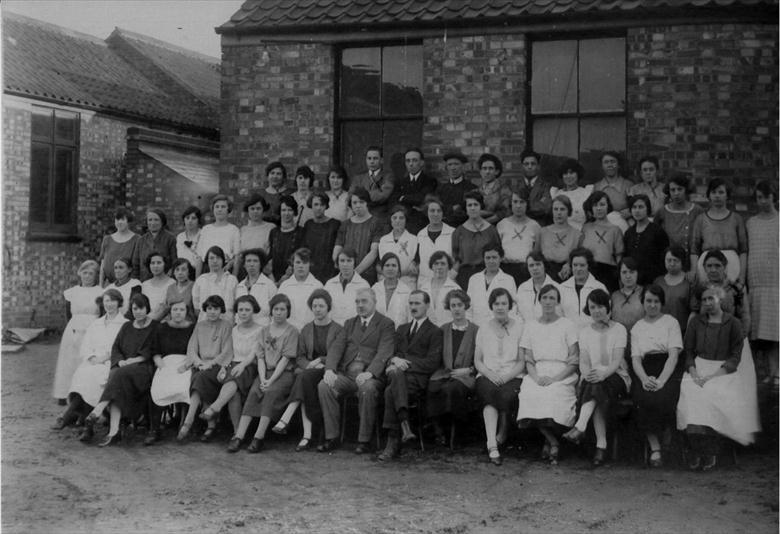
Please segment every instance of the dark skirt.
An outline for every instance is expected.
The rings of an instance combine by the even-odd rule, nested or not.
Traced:
[[[256,377],[251,386],[242,411],[242,416],[259,417],[267,416],[271,419],[275,419],[279,417],[286,407],[287,403],[287,399],[294,382],[295,377],[293,371],[284,371],[271,386],[264,391],[261,391],[259,377]],[[271,376],[273,372],[269,371],[267,377]]]
[[[301,402],[306,411],[307,417],[313,422],[321,420],[322,414],[318,393],[318,384],[323,379],[325,368],[318,369],[306,369],[295,376],[295,380],[286,403],[295,402]]]
[[[501,269],[507,274],[513,277],[516,286],[518,286],[531,278],[525,262],[518,262],[514,263],[506,262],[501,264]]]
[[[232,378],[230,374],[233,368],[241,363],[233,361],[226,368],[226,377],[222,383],[222,384],[226,384],[230,382],[235,382],[237,386],[238,392],[241,396],[242,400],[245,400],[248,394],[252,384],[257,375],[257,367],[254,363],[247,366],[243,373],[236,378]]]
[[[470,277],[478,272],[482,271],[484,269],[484,265],[481,264],[477,265],[464,265],[459,266],[458,273],[455,280],[461,288],[465,291],[467,291]]]
[[[481,376],[476,379],[476,393],[480,402],[483,407],[489,405],[494,407],[499,411],[513,414],[517,412],[518,404],[518,397],[522,381],[520,378],[515,378],[500,386],[496,385],[487,378]]]
[[[596,401],[597,405],[604,407],[608,410],[613,403],[627,394],[626,385],[623,379],[616,373],[614,373],[601,382],[593,383],[582,380],[579,386],[578,393],[578,405],[580,406],[592,400]]]
[[[205,370],[198,370],[194,368],[191,380],[190,390],[190,394],[198,393],[202,402],[207,405],[213,403],[218,396],[222,385],[217,378],[217,376],[221,369],[220,365],[215,365],[210,368]]]
[[[595,278],[606,286],[609,294],[619,289],[619,274],[617,266],[598,262],[594,262],[594,264],[590,270],[591,273]]]
[[[427,388],[426,407],[427,417],[436,417],[449,414],[458,419],[465,419],[469,411],[469,404],[468,399],[472,390],[470,389],[460,381],[453,378],[430,381]]]
[[[105,388],[99,401],[109,401],[120,409],[123,417],[135,419],[145,412],[148,404],[148,398],[151,386],[153,374],[151,366],[144,362],[111,369]]]
[[[654,392],[646,391],[638,379],[633,383],[632,395],[636,408],[636,419],[639,430],[646,433],[661,433],[667,426],[675,424],[676,408],[679,398],[680,388],[681,370],[678,366],[662,389]],[[643,369],[648,376],[660,376],[669,354],[664,353],[646,354],[642,359]]]

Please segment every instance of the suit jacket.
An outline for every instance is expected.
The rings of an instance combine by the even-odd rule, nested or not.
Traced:
[[[457,227],[467,220],[464,203],[464,197],[465,193],[475,190],[476,186],[467,178],[464,176],[461,182],[457,184],[453,184],[449,182],[437,185],[437,195],[443,202],[445,211],[444,222],[450,226]]]
[[[409,174],[405,175],[396,185],[389,203],[391,205],[399,203],[407,207],[410,211],[407,223],[407,229],[410,233],[415,234],[427,224],[427,215],[423,213],[425,196],[435,192],[439,182],[433,177],[422,171],[419,175],[416,181],[412,183]]]
[[[365,371],[370,372],[376,379],[383,376],[387,360],[394,355],[394,322],[380,313],[376,312],[364,331],[361,325],[361,318],[356,316],[346,320],[343,327],[329,347],[326,363],[326,369],[345,373],[351,364],[356,361],[362,363]]]
[[[315,359],[314,354],[314,322],[309,322],[303,326],[299,335],[296,362],[296,373],[305,369],[311,361]],[[332,320],[328,326],[326,347],[331,347],[342,328],[339,324]]]
[[[412,338],[409,337],[412,322],[401,325],[395,333],[395,341],[396,347],[395,356],[409,360],[410,365],[406,372],[426,375],[430,376],[440,367],[442,359],[442,330],[426,318]]]
[[[530,190],[526,184],[524,177],[517,180],[517,186],[520,191],[528,191],[528,202],[527,215],[544,226],[552,221],[551,211],[552,205],[552,200],[550,192],[551,185],[544,180],[539,175]]]
[[[354,191],[355,188],[361,187],[367,190],[370,196],[371,200],[368,205],[371,212],[374,216],[386,216],[389,204],[389,201],[394,189],[395,178],[392,172],[381,169],[379,172],[379,179],[373,179],[369,177],[368,171],[359,174],[353,178],[350,191]]]
[[[473,367],[473,362],[475,350],[475,343],[478,327],[470,321],[467,327],[457,353],[453,354],[452,331],[452,323],[450,322],[442,326],[443,338],[442,363],[443,367],[439,369],[431,376],[431,380],[441,380],[449,378],[449,372],[454,369],[462,368]],[[457,377],[457,379],[470,389],[474,388],[475,382],[475,378],[473,373],[466,377]]]

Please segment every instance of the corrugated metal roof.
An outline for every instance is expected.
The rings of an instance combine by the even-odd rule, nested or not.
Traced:
[[[148,119],[207,129],[218,130],[219,91],[220,73],[214,64],[176,50],[171,44],[167,49],[151,38],[144,44],[141,36],[133,33],[131,44],[171,77],[183,81],[176,92],[153,76],[148,76],[120,57],[105,41],[61,27],[5,11],[3,15],[3,87],[6,92],[61,102],[72,106],[143,117]],[[182,91],[188,91],[193,98],[181,99]]]
[[[227,33],[258,30],[289,31],[304,27],[317,27],[321,31],[337,31],[338,27],[366,25],[395,25],[404,24],[412,27],[417,24],[445,23],[452,21],[498,21],[515,18],[581,13],[627,12],[641,10],[661,10],[665,8],[708,7],[770,5],[777,6],[777,0],[247,0],[231,19],[218,28],[218,33]]]

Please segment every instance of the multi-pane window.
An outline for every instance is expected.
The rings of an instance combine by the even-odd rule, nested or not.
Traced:
[[[78,166],[79,128],[79,113],[40,107],[34,107],[32,114],[32,142],[30,166],[30,229],[33,234],[74,234],[76,230],[76,213]]]
[[[404,173],[403,151],[410,146],[420,146],[422,139],[423,112],[422,95],[423,70],[422,63],[422,45],[393,45],[383,46],[344,48],[340,51],[339,72],[339,90],[337,112],[339,139],[339,155],[350,176],[365,169],[365,149],[371,145],[382,146],[386,168],[392,168],[398,177]]]
[[[537,152],[554,157],[570,157],[578,159],[585,167],[591,181],[600,175],[599,156],[603,150],[613,150],[623,153],[626,145],[625,84],[625,39],[621,37],[538,41],[532,44],[531,91],[531,120],[533,145]]]

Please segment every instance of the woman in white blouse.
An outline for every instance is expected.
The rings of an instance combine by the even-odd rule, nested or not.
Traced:
[[[433,274],[432,278],[421,279],[419,284],[418,289],[427,293],[431,300],[428,312],[428,318],[437,326],[441,327],[446,323],[452,321],[452,315],[445,305],[447,294],[452,290],[462,288],[448,275],[454,263],[452,257],[447,253],[443,251],[436,251],[430,256],[429,263],[429,269]]]
[[[201,312],[201,305],[209,297],[215,295],[222,297],[226,310],[224,318],[232,323],[233,319],[233,306],[235,298],[236,287],[239,281],[230,273],[225,271],[226,259],[224,251],[218,246],[214,246],[207,250],[205,257],[209,268],[209,272],[198,277],[193,286],[192,293],[193,306],[198,314],[198,321],[206,321],[205,314]]]
[[[631,330],[631,355],[632,365],[637,378],[632,394],[636,407],[636,419],[639,429],[646,435],[651,451],[649,460],[651,468],[662,466],[661,447],[658,436],[667,427],[674,424],[676,407],[679,395],[682,370],[678,368],[678,358],[683,347],[680,325],[673,316],[660,312],[665,303],[665,294],[660,286],[653,284],[643,288],[641,299],[645,313],[644,317],[636,322]]]
[[[521,346],[527,373],[519,393],[519,405],[517,417],[520,428],[537,427],[545,438],[546,442],[542,450],[542,459],[556,465],[558,460],[559,444],[556,434],[560,427],[571,427],[575,420],[577,372],[579,357],[576,326],[571,320],[558,316],[555,310],[560,300],[559,290],[553,285],[542,287],[539,293],[542,310],[541,317],[525,325]]]
[[[417,253],[418,243],[417,237],[406,230],[408,211],[403,205],[396,205],[391,210],[390,214],[391,232],[381,237],[378,246],[378,257],[382,258],[388,253],[393,253],[397,256],[400,263],[400,280],[412,289],[417,289],[417,268],[413,261]]]
[[[145,260],[147,269],[153,276],[142,283],[142,293],[147,296],[150,302],[151,310],[150,317],[155,320],[160,321],[168,313],[168,308],[165,302],[167,293],[169,287],[177,282],[167,274],[170,266],[165,256],[161,253],[154,251],[149,254]]]
[[[266,253],[261,249],[250,249],[243,252],[241,256],[243,259],[246,276],[236,287],[235,294],[236,299],[242,296],[251,295],[258,305],[258,309],[253,316],[253,321],[262,326],[269,324],[269,318],[270,312],[269,301],[277,292],[276,286],[268,277],[263,274],[263,270],[268,261]]]
[[[624,356],[627,343],[626,328],[621,324],[611,320],[611,298],[605,291],[598,289],[588,295],[586,313],[593,319],[590,324],[580,330],[578,339],[579,353],[579,365],[581,377],[578,398],[580,413],[576,423],[563,437],[576,443],[580,442],[591,419],[596,437],[596,451],[593,461],[594,466],[601,465],[605,460],[607,443],[607,423],[610,406],[621,397],[625,395],[630,384],[630,379]]]
[[[432,198],[427,200],[426,210],[429,221],[429,225],[419,231],[417,236],[419,260],[418,265],[419,272],[418,279],[418,289],[422,286],[423,282],[429,280],[433,275],[430,265],[430,260],[433,253],[440,250],[452,257],[452,236],[454,232],[454,228],[442,222],[444,213],[444,207],[440,200]]]
[[[311,262],[311,254],[309,248],[299,248],[292,254],[292,267],[293,275],[285,280],[279,287],[278,293],[284,294],[290,299],[292,308],[289,321],[298,331],[314,319],[313,313],[307,303],[310,296],[314,290],[323,288],[322,283],[310,272]]]
[[[541,305],[539,299],[539,292],[543,286],[551,285],[557,288],[558,284],[546,273],[545,268],[544,257],[540,251],[534,251],[529,254],[527,258],[526,263],[531,278],[519,286],[516,294],[517,312],[526,323],[538,318],[542,315]],[[559,305],[555,310],[559,317],[563,315]]]
[[[349,181],[347,173],[343,167],[336,166],[329,170],[328,179],[328,185],[329,189],[325,191],[329,198],[329,206],[325,213],[327,217],[341,221],[347,220],[352,214],[349,205]]]
[[[396,253],[388,252],[381,256],[380,265],[383,279],[372,286],[376,296],[376,310],[391,319],[397,328],[403,324],[411,321],[408,299],[412,289],[405,284],[403,280],[399,278],[401,261]]]
[[[219,246],[224,252],[226,259],[225,271],[231,272],[235,257],[240,251],[240,232],[238,227],[228,221],[228,217],[232,210],[232,204],[226,195],[219,194],[212,197],[211,208],[214,222],[205,226],[201,230],[196,253],[208,263],[206,257],[209,250],[215,246]]]
[[[504,288],[497,288],[489,295],[489,305],[494,318],[478,330],[475,345],[474,365],[478,373],[475,387],[478,398],[483,407],[483,416],[489,461],[495,465],[501,465],[502,459],[498,448],[506,441],[508,427],[508,414],[515,411],[525,365],[520,348],[520,340],[523,333],[523,325],[520,319],[511,317],[510,313],[513,303],[512,295]]]
[[[177,258],[183,258],[189,261],[195,270],[195,278],[201,274],[202,266],[202,259],[198,256],[197,251],[203,218],[201,210],[195,206],[189,206],[183,211],[181,216],[184,226],[184,230],[176,236],[176,244]],[[175,258],[170,259],[172,262]]]

